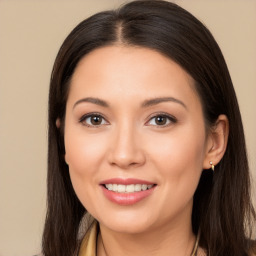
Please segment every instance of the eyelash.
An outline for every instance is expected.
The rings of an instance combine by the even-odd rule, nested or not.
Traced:
[[[102,118],[103,121],[104,119],[107,124],[108,122],[107,123],[106,119],[102,114],[98,113],[89,113],[85,115],[84,115],[79,119],[79,123],[81,123],[86,126],[89,127],[98,128],[103,124],[96,125],[88,124],[85,122],[87,118],[97,117]],[[105,125],[104,123],[103,125]]]
[[[158,128],[161,128],[171,126],[169,125],[177,123],[177,119],[173,116],[165,113],[157,113],[153,114],[150,118],[149,121],[146,122],[147,125],[151,120],[158,118],[156,117],[166,118],[168,123],[169,120],[169,123],[168,124],[160,125],[152,125],[155,126]]]
[[[79,123],[81,123],[86,126],[89,127],[94,128],[98,128],[103,125],[109,124],[109,123],[103,115],[99,113],[89,113],[85,115],[84,115],[79,119]],[[177,119],[174,117],[168,114],[164,113],[157,113],[153,115],[152,115],[148,121],[146,123],[147,126],[150,126],[149,122],[159,117],[168,119],[167,120],[168,124],[160,125],[153,125],[151,126],[155,126],[159,128],[166,127],[172,124],[177,123]],[[85,120],[88,118],[93,118],[91,117],[96,117],[101,118],[107,123],[105,124],[94,125],[86,123]]]

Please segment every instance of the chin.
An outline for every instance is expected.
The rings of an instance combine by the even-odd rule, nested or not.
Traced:
[[[149,216],[145,216],[145,213],[142,217],[138,214],[130,214],[130,216],[127,212],[126,214],[120,214],[106,218],[98,219],[99,223],[108,229],[112,230],[112,231],[120,233],[133,234],[143,233],[149,230],[153,225],[156,221],[155,219]]]
[[[110,229],[115,232],[125,234],[140,234],[146,232],[150,229],[150,225],[146,224],[147,223],[143,223],[133,222],[132,224],[128,222],[117,222],[112,224],[110,224],[106,227],[109,229]]]

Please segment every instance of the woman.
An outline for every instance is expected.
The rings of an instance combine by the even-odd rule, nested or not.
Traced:
[[[99,13],[80,23],[65,40],[56,58],[51,80],[49,102],[48,200],[48,208],[43,238],[43,252],[45,256],[70,255],[110,256],[119,255],[192,255],[231,256],[253,255],[253,245],[251,237],[255,215],[250,197],[250,183],[243,129],[238,104],[226,64],[219,47],[210,33],[197,19],[177,5],[163,1],[149,1],[133,1],[117,10]],[[93,219],[84,229],[84,224],[91,215]]]

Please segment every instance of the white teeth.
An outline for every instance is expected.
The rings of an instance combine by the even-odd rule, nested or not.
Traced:
[[[147,185],[143,184],[142,186],[142,190],[145,191],[147,189]]]
[[[126,188],[126,190],[124,191],[129,192],[134,192],[134,184],[130,184],[132,185],[127,185]]]
[[[127,185],[117,184],[105,184],[105,186],[108,190],[120,193],[130,193],[144,191],[153,187],[153,185],[139,184],[131,184]]]
[[[126,186],[124,185],[119,185],[121,184],[117,185],[117,192],[122,193],[124,193],[126,189]]]
[[[136,192],[141,191],[141,184],[136,184],[134,189]]]
[[[113,184],[106,184],[106,186],[108,190],[112,190],[113,188]]]
[[[117,184],[113,184],[112,189],[113,191],[117,191]]]

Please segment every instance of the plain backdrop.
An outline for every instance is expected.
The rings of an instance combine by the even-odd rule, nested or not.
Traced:
[[[85,18],[98,11],[120,6],[124,1],[112,0],[29,0],[0,0],[0,256],[32,255],[39,252],[45,212],[46,198],[47,138],[47,101],[50,75],[52,66],[59,47],[72,28]],[[243,118],[252,175],[256,178],[256,105],[255,101],[256,91],[256,0],[181,0],[175,1],[198,17],[212,32],[220,46],[226,59],[237,94]]]

